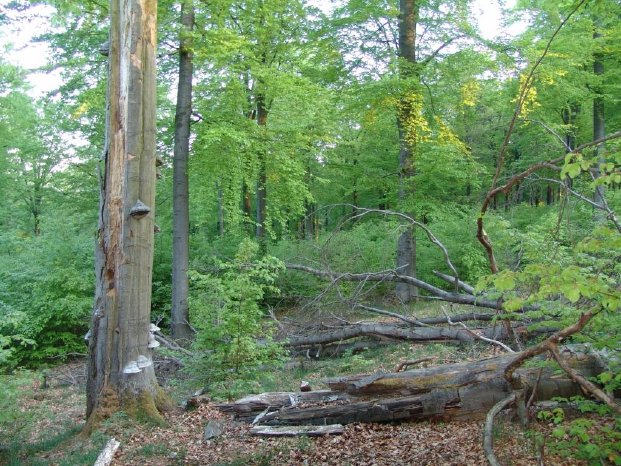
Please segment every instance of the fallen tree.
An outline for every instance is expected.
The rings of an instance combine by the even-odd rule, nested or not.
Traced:
[[[326,279],[328,279],[335,283],[339,281],[380,282],[396,282],[407,283],[427,292],[434,296],[451,303],[469,305],[497,310],[502,310],[502,301],[498,300],[492,300],[469,294],[450,292],[437,287],[420,279],[406,275],[399,274],[396,270],[389,270],[377,272],[363,273],[353,273],[349,272],[339,273],[326,270],[321,270],[299,264],[292,264],[290,263],[285,266],[291,270],[296,270],[304,272]],[[526,308],[522,310],[527,310],[531,308]]]
[[[446,327],[408,327],[396,324],[372,322],[347,325],[329,328],[318,331],[308,332],[304,335],[289,335],[286,346],[295,347],[312,346],[328,344],[365,336],[415,342],[473,342],[477,340],[476,334],[491,339],[502,339],[512,336],[506,334],[506,328],[500,325],[478,329],[473,329]],[[515,328],[524,336],[529,332],[524,325]],[[539,334],[548,332],[555,329],[542,328],[531,332]]]
[[[268,393],[244,398],[235,402],[218,405],[221,410],[237,415],[240,419],[266,425],[308,425],[345,424],[353,422],[383,422],[407,420],[426,420],[479,419],[484,418],[488,410],[512,391],[513,387],[504,376],[506,369],[522,357],[522,353],[513,353],[478,361],[416,369],[403,372],[382,373],[335,378],[325,381],[331,389],[317,392]],[[512,373],[512,379],[517,378],[527,394],[538,400],[546,400],[556,397],[568,397],[581,394],[581,386],[570,377],[558,375],[554,367],[546,365],[538,368],[520,368]],[[606,369],[600,356],[581,346],[562,348],[563,363],[587,377],[595,376]]]

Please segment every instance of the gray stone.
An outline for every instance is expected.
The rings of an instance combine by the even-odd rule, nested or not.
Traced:
[[[224,422],[219,420],[210,420],[205,427],[203,440],[206,442],[221,435],[224,429]]]

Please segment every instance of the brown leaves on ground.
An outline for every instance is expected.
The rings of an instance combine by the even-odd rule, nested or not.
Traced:
[[[100,436],[116,438],[122,443],[115,456],[113,465],[216,465],[225,466],[262,465],[320,466],[327,465],[376,465],[487,465],[482,448],[482,421],[438,423],[364,424],[348,424],[343,435],[318,437],[276,438],[263,438],[250,435],[250,425],[238,422],[216,409],[207,397],[201,396],[193,410],[185,411],[179,408],[165,414],[167,427],[155,427],[134,423],[125,418],[113,419],[104,426]],[[37,432],[53,430],[52,420],[71,419],[75,426],[84,423],[84,402],[83,387],[76,384],[54,384],[45,390],[35,387],[22,401],[24,411],[37,410],[42,403],[52,410],[51,415],[39,419],[41,426],[33,428]],[[501,463],[516,466],[539,465],[536,449],[531,438],[517,425],[500,416],[496,425],[495,450]],[[220,437],[207,441],[203,439],[205,425],[211,420],[221,420],[224,424],[223,433]],[[54,464],[61,463],[65,453],[62,448],[37,455]],[[545,464],[564,465],[578,465],[587,463],[551,456],[545,453]],[[533,428],[539,431],[552,430],[544,423],[534,423]],[[93,448],[87,444],[80,446],[73,442],[65,448]]]
[[[327,466],[366,465],[370,466],[397,465],[488,465],[482,449],[482,421],[439,423],[361,424],[346,425],[344,435],[309,438],[261,438],[249,435],[250,425],[236,422],[224,415],[208,402],[190,412],[176,411],[167,415],[168,428],[140,428],[123,443],[115,458],[114,465],[156,465],[179,464],[202,465],[256,465]],[[528,440],[514,424],[506,424],[498,446],[501,458],[510,459],[510,464],[517,466],[538,465],[534,450]],[[226,420],[223,435],[207,442],[203,442],[203,430],[208,421],[216,419]],[[566,465],[582,463],[547,457],[548,464]],[[160,446],[157,456],[146,456],[151,450],[148,445]]]

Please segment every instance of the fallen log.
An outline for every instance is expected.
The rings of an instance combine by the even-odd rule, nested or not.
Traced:
[[[343,426],[339,424],[334,425],[318,426],[256,426],[250,429],[251,435],[262,436],[276,437],[291,436],[316,436],[342,434],[344,430]]]
[[[93,466],[107,466],[111,464],[113,460],[115,454],[121,443],[114,438],[111,438],[106,444],[103,449],[98,456]]]
[[[386,323],[369,322],[337,327],[299,336],[289,336],[286,345],[290,347],[297,347],[323,345],[360,337],[370,337],[417,342],[438,342],[469,343],[477,340],[472,332],[476,332],[488,338],[497,339],[510,338],[506,333],[506,329],[500,325],[479,329],[475,328],[471,329],[443,327],[415,327]],[[527,336],[528,332],[526,327],[515,324],[516,330],[523,336]],[[553,331],[557,329],[543,329],[545,331]],[[538,329],[533,332],[541,332],[542,329]]]
[[[315,403],[324,403],[347,402],[351,401],[349,395],[329,390],[318,390],[307,392],[271,392],[255,395],[250,395],[243,398],[232,403],[222,403],[216,404],[217,408],[226,413],[233,414],[239,419],[244,421],[251,422],[257,418],[260,414],[280,409],[284,407],[294,407],[301,404],[306,406]]]
[[[290,353],[292,356],[303,357],[307,359],[332,358],[342,356],[345,354],[358,354],[367,350],[385,346],[394,345],[394,341],[384,340],[377,338],[370,337],[346,343],[336,342],[327,345],[322,344],[307,346],[291,347]]]
[[[418,369],[396,373],[381,373],[336,378],[325,381],[332,391],[321,391],[316,402],[294,403],[289,401],[291,395],[296,400],[317,392],[286,394],[265,394],[257,396],[264,401],[260,404],[255,400],[242,399],[228,406],[228,411],[243,413],[243,417],[250,420],[263,409],[270,408],[261,417],[261,425],[310,425],[345,424],[355,422],[381,422],[434,419],[446,421],[456,419],[483,419],[489,409],[512,392],[512,387],[503,376],[505,368],[521,354],[513,353],[483,360]],[[554,368],[550,365],[542,368],[520,368],[515,373],[526,392],[534,391],[536,400],[546,400],[555,397],[570,397],[581,393],[579,385],[565,375],[558,375]],[[564,350],[563,357],[568,364],[586,377],[594,376],[606,369],[600,358],[596,354],[573,348]]]

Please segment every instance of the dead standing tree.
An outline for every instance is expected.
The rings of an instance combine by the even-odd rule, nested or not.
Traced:
[[[151,348],[157,345],[150,322],[152,269],[154,234],[154,212],[156,168],[156,71],[155,67],[157,0],[110,0],[109,72],[106,133],[104,156],[105,171],[101,181],[99,231],[96,249],[96,294],[89,341],[89,357],[87,391],[87,432],[91,431],[100,420],[121,409],[131,415],[160,420],[159,410],[165,407],[167,401],[157,383],[150,354]]]

